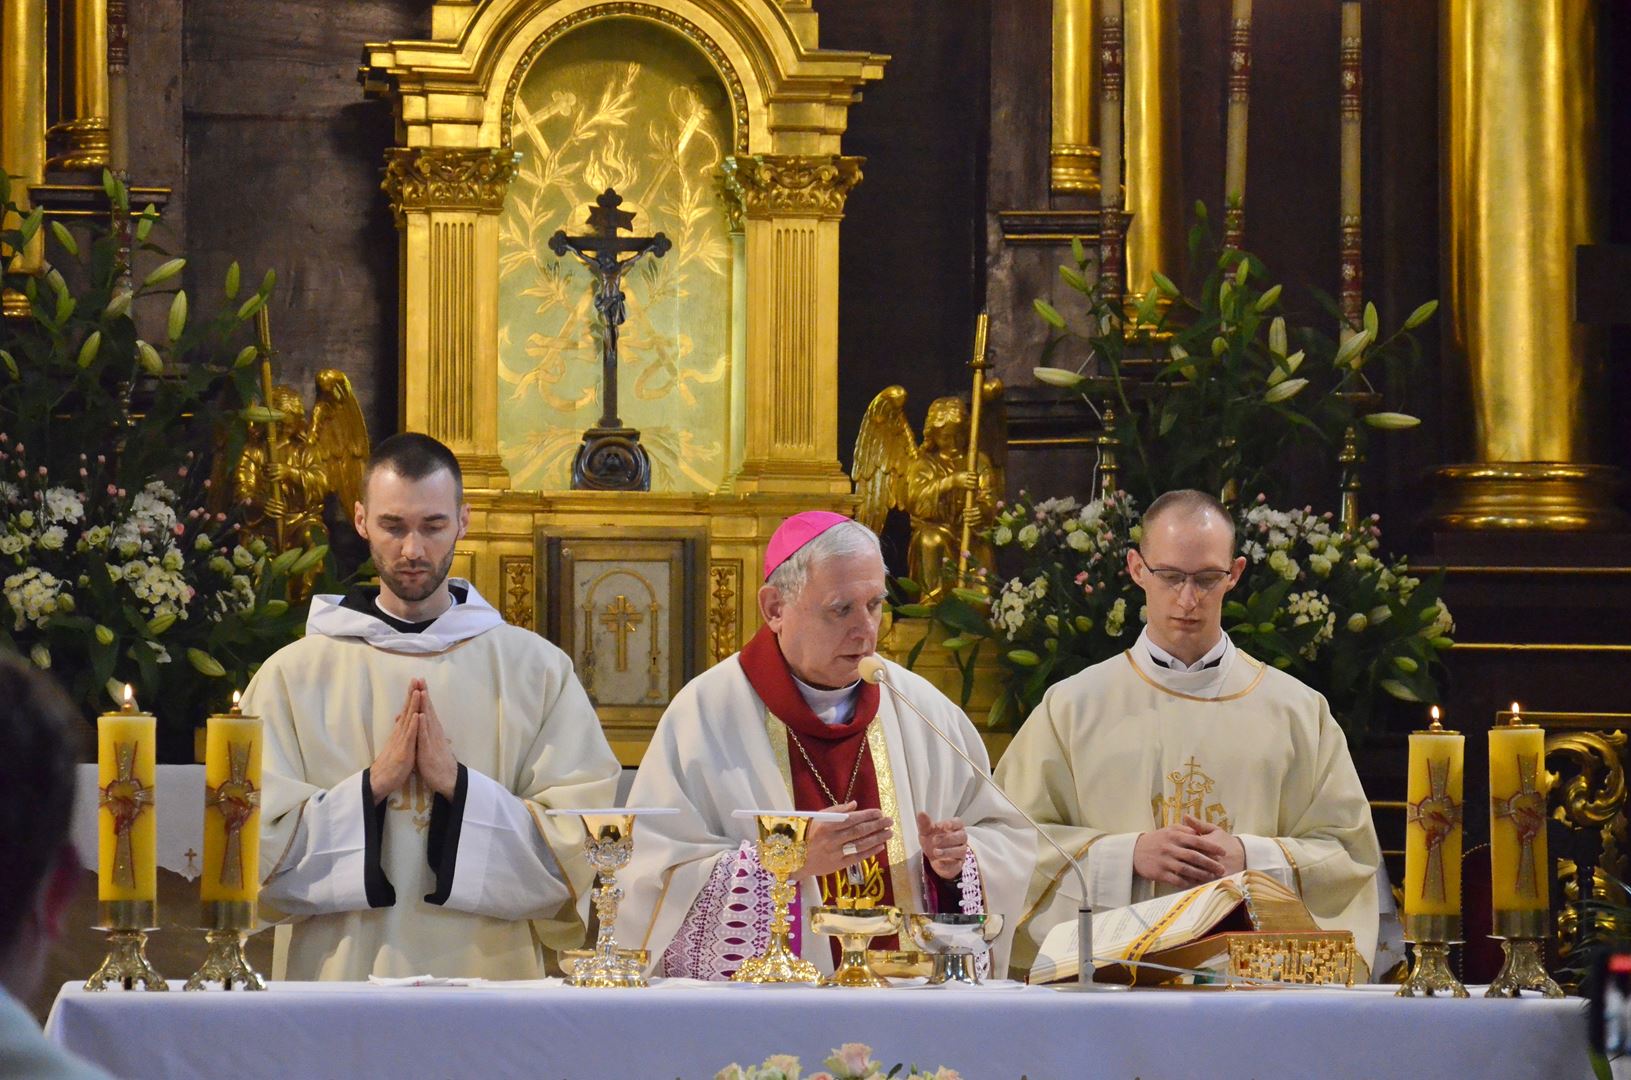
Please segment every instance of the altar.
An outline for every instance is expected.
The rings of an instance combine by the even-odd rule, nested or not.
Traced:
[[[1484,1078],[1589,1077],[1584,999],[1521,999],[1400,1000],[1387,987],[1249,991],[1141,991],[1082,995],[1008,983],[950,990],[907,987],[854,991],[659,980],[649,991],[584,991],[545,981],[413,987],[275,982],[267,993],[85,993],[74,983],[62,988],[46,1026],[50,1038],[124,1078],[217,1078],[420,1075],[710,1079],[728,1064],[756,1065],[772,1054],[795,1054],[808,1076],[838,1045],[865,1042],[886,1071],[897,1062],[954,1069],[967,1080],[1208,1076],[1270,1078],[1355,1078],[1450,1073]]]

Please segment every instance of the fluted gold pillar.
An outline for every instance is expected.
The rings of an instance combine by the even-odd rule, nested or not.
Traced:
[[[11,199],[25,210],[30,204],[28,186],[42,182],[45,159],[46,49],[45,0],[0,0],[0,164],[11,177]],[[0,258],[10,259],[14,270],[35,273],[42,267],[43,230],[19,253],[0,251]],[[27,316],[29,308],[24,296],[10,291],[0,298],[0,309],[8,316]],[[16,228],[16,220],[6,220],[0,228]]]
[[[401,429],[426,433],[444,442],[458,456],[468,488],[508,488],[510,480],[498,454],[497,410],[498,376],[498,216],[519,155],[510,149],[418,147],[388,149],[384,183],[402,238],[400,349],[402,386],[427,386],[429,393],[402,396]]]
[[[1452,344],[1466,360],[1474,432],[1473,463],[1441,469],[1446,494],[1436,517],[1448,528],[1590,529],[1616,527],[1623,519],[1611,508],[1613,471],[1591,464],[1587,403],[1597,362],[1594,339],[1575,319],[1575,247],[1599,238],[1595,5],[1574,0],[1442,0],[1444,115],[1445,287]]]
[[[1050,149],[1050,181],[1053,191],[1097,195],[1100,185],[1097,107],[1097,0],[1054,0],[1052,31],[1052,107]]]
[[[837,338],[839,225],[848,193],[861,179],[860,158],[834,155],[763,155],[725,157],[722,167],[726,180],[745,205],[745,249],[748,279],[762,283],[766,300],[750,305],[746,324],[747,374],[743,402],[746,423],[742,466],[732,483],[734,491],[848,495],[853,487],[837,460]]]
[[[1131,313],[1153,286],[1152,270],[1176,277],[1182,272],[1184,247],[1180,199],[1177,0],[1124,0],[1123,12],[1125,61],[1125,210],[1129,218],[1126,235],[1126,308]]]
[[[54,147],[47,168],[70,170],[99,170],[108,166],[110,146],[108,52],[108,29],[106,0],[64,0],[63,9],[71,12],[59,60],[64,67],[62,115],[49,131]]]

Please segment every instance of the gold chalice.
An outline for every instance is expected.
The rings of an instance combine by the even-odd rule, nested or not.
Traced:
[[[811,927],[817,933],[838,936],[842,952],[841,963],[832,974],[821,979],[820,985],[867,988],[886,988],[889,983],[872,969],[867,951],[870,941],[875,937],[899,933],[903,922],[901,912],[895,907],[854,908],[823,906],[812,908]]]
[[[919,948],[934,956],[934,971],[928,980],[928,985],[942,985],[947,983],[980,984],[975,965],[976,957],[986,953],[1003,928],[1003,916],[999,914],[911,913],[906,918],[909,935]]]
[[[759,833],[758,848],[759,863],[775,878],[771,893],[773,912],[770,941],[761,955],[747,959],[732,976],[733,981],[767,984],[774,983],[818,983],[821,975],[815,965],[793,953],[789,947],[790,907],[796,891],[790,877],[803,866],[806,854],[806,832],[811,821],[843,821],[846,814],[818,812],[738,810],[732,816],[756,819]]]
[[[584,848],[587,860],[598,876],[593,901],[599,925],[596,940],[588,955],[575,962],[566,981],[570,986],[596,988],[635,988],[648,986],[643,969],[644,951],[621,950],[615,938],[615,922],[619,903],[623,895],[615,880],[616,872],[628,864],[632,855],[635,818],[644,815],[678,813],[670,808],[551,810],[551,816],[578,816],[587,830]]]

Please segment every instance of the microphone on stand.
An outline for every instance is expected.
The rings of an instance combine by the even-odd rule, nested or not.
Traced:
[[[1080,889],[1081,903],[1078,910],[1078,976],[1075,985],[1056,989],[1089,990],[1121,990],[1126,988],[1118,984],[1100,984],[1094,980],[1092,913],[1087,882],[1079,863],[994,781],[989,772],[978,765],[936,724],[895,688],[885,675],[886,663],[875,654],[861,659],[858,665],[859,677],[869,683],[881,685],[889,690],[894,700],[905,705],[944,742],[1044,840],[1060,855],[1075,874]]]

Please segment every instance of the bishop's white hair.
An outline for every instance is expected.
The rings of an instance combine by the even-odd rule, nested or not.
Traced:
[[[768,578],[765,584],[778,590],[786,603],[795,603],[806,584],[813,566],[832,558],[869,553],[876,554],[882,560],[881,546],[877,535],[865,526],[852,519],[833,526],[812,539],[777,567]]]

